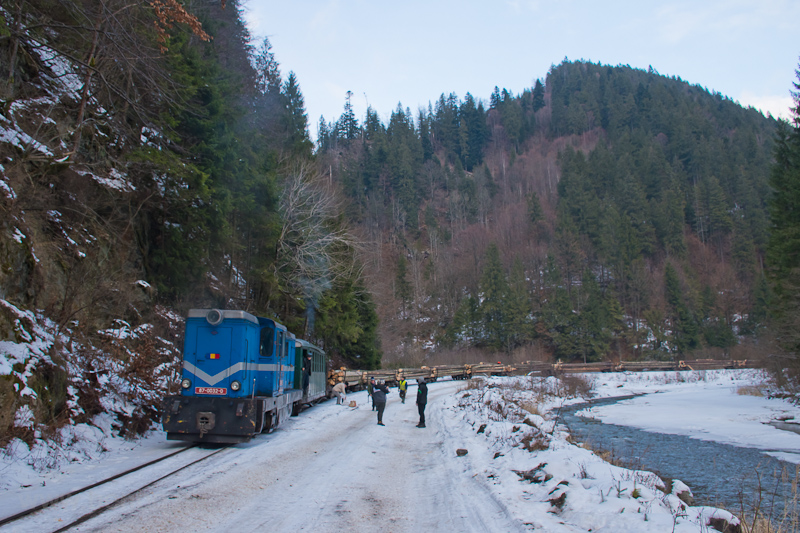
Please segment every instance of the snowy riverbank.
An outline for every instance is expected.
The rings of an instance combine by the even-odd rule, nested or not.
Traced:
[[[788,462],[800,464],[800,434],[775,427],[770,423],[783,422],[784,426],[800,428],[800,408],[786,401],[767,398],[767,378],[760,370],[721,371],[624,374],[618,373],[594,377],[594,389],[598,397],[619,396],[630,394],[642,395],[610,405],[587,409],[577,414],[597,419],[605,423],[629,426],[652,432],[684,435],[692,438],[763,450],[767,453]]]

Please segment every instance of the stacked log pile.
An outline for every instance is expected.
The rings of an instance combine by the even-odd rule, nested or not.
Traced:
[[[575,373],[607,372],[683,371],[740,368],[754,368],[758,366],[755,361],[745,360],[726,360],[699,359],[686,361],[650,361],[575,363],[553,363],[530,361],[513,365],[505,365],[501,363],[484,363],[457,365],[424,366],[420,368],[407,368],[376,370],[356,370],[341,368],[329,371],[328,382],[330,386],[341,381],[346,382],[348,390],[360,390],[366,388],[370,379],[382,380],[389,386],[395,386],[403,378],[412,382],[422,378],[431,381],[447,377],[458,380],[467,379],[480,375],[555,375]]]

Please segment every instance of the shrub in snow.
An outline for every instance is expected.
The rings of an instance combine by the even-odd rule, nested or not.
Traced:
[[[84,438],[92,438],[96,447],[98,438],[105,439],[115,434],[132,439],[153,427],[158,418],[158,407],[170,384],[174,383],[179,360],[179,317],[162,309],[152,323],[134,326],[124,321],[117,321],[114,328],[90,335],[74,321],[67,327],[60,327],[40,314],[22,310],[0,299],[0,333],[6,340],[0,341],[0,446],[6,447],[6,454],[18,455],[24,442],[28,450],[22,454],[30,464],[45,468],[58,464]],[[80,429],[85,423],[104,428],[100,433]],[[99,417],[107,417],[101,425]]]
[[[29,405],[24,405],[19,408],[15,414],[14,419],[14,425],[19,428],[26,428],[33,429],[34,425],[34,414]]]

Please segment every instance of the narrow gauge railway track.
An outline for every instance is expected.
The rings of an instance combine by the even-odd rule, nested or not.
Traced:
[[[20,531],[49,531],[53,533],[63,532],[103,513],[121,501],[183,470],[230,448],[226,445],[212,450],[203,449],[195,445],[191,445],[159,458],[148,462],[55,498],[0,520],[0,530],[16,530],[15,526],[21,527]],[[79,498],[83,501],[75,504],[83,509],[91,509],[76,518],[68,518],[65,525],[61,518],[49,520],[46,516],[36,520],[36,513],[58,513],[52,508],[58,504]],[[138,480],[133,480],[136,487],[132,490],[124,490],[121,495],[108,489],[109,484],[122,483],[137,473],[141,476]],[[164,462],[169,469],[150,476],[143,480],[141,478],[142,470]],[[100,497],[92,497],[90,492],[101,487],[113,494],[110,502]],[[176,457],[192,450],[197,456],[181,458]],[[47,523],[55,525],[56,529],[47,529]],[[87,506],[84,500],[93,502]]]

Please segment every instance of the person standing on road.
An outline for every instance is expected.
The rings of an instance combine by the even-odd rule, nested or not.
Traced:
[[[337,401],[337,405],[344,404],[346,397],[346,382],[339,382],[333,386],[332,391],[336,395]]]
[[[374,386],[373,397],[373,403],[377,410],[378,425],[382,426],[386,425],[382,421],[383,414],[386,404],[386,395],[390,392],[382,379]]]
[[[398,384],[399,394],[401,401],[401,403],[405,404],[405,400],[407,391],[407,382],[404,378],[400,378],[400,380]]]
[[[427,396],[428,390],[426,382],[424,378],[420,378],[422,379],[418,379],[418,387],[416,403],[417,403],[419,415],[420,417],[418,425],[415,427],[421,428],[425,428],[425,415],[424,413],[427,402]]]
[[[372,411],[376,411],[375,401],[374,403],[373,395],[376,383],[374,378],[370,378],[367,386],[369,399],[370,398],[372,401]]]

